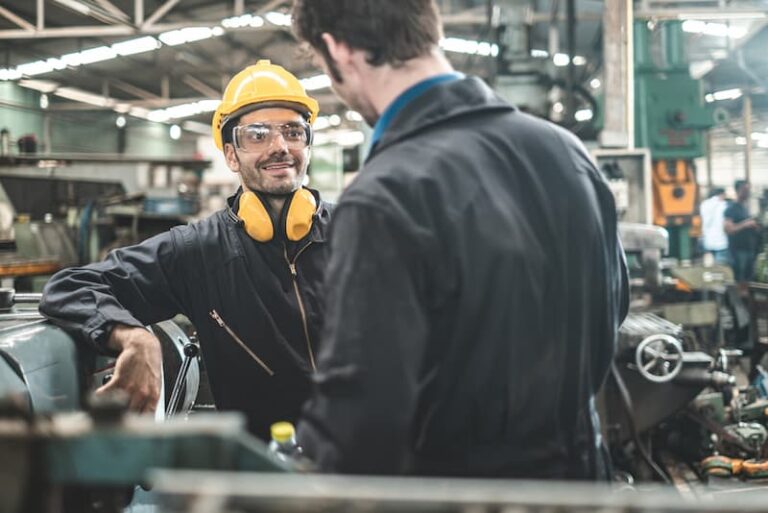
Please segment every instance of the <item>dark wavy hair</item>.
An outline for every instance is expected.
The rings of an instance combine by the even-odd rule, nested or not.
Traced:
[[[321,37],[323,33],[329,33],[336,39],[345,43],[352,48],[365,51],[368,63],[373,66],[388,64],[396,67],[409,60],[429,54],[433,47],[439,43],[442,33],[439,11],[434,0],[295,0],[293,10],[293,28],[298,39],[307,43],[322,54],[328,63],[332,64],[326,46]]]

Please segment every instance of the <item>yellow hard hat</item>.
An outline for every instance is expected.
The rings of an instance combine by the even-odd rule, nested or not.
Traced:
[[[221,103],[214,114],[212,122],[212,132],[214,140],[218,149],[223,151],[222,129],[227,122],[234,115],[238,116],[244,114],[244,109],[252,105],[262,103],[274,103],[278,105],[283,103],[297,105],[306,109],[309,124],[313,123],[319,113],[319,105],[315,99],[308,96],[304,88],[296,77],[281,66],[272,64],[269,60],[260,60],[254,65],[249,66],[233,77],[226,88]]]

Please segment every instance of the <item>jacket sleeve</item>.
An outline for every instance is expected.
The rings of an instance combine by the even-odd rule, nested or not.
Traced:
[[[346,473],[391,474],[404,472],[408,467],[410,429],[416,406],[417,373],[427,339],[427,318],[420,293],[417,243],[404,227],[398,225],[379,208],[342,202],[335,214],[331,238],[332,255],[326,277],[326,317],[312,396],[305,406],[298,430],[298,441],[321,471]]]
[[[186,294],[184,288],[188,277],[184,277],[179,252],[174,242],[175,233],[170,231],[151,238],[138,245],[117,249],[111,252],[104,261],[81,267],[67,268],[55,274],[45,286],[39,309],[42,314],[77,338],[91,342],[101,353],[112,354],[106,344],[112,329],[116,324],[140,327],[170,318],[183,310],[182,301]]]

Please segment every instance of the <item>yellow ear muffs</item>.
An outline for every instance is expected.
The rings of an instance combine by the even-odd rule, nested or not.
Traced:
[[[295,242],[300,240],[310,233],[312,225],[313,217],[317,209],[317,203],[313,194],[308,189],[300,188],[292,195],[285,218],[285,232],[288,239]]]
[[[241,195],[239,201],[238,216],[243,220],[245,229],[250,237],[260,242],[268,242],[274,237],[274,230],[272,221],[266,208],[259,197],[254,193],[250,191],[244,191]]]

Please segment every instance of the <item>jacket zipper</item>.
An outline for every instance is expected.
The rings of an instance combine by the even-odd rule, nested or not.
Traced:
[[[305,307],[301,296],[297,278],[296,261],[303,251],[307,249],[313,242],[309,242],[298,251],[292,262],[290,260],[287,253],[287,249],[284,245],[284,253],[285,259],[289,267],[292,277],[293,284],[299,307],[305,336],[309,358],[312,370],[316,372],[316,366],[312,347],[309,334]]]
[[[223,320],[217,311],[214,309],[209,312],[210,317],[234,339],[270,376],[274,376],[274,373],[271,368],[252,351],[240,338]]]

